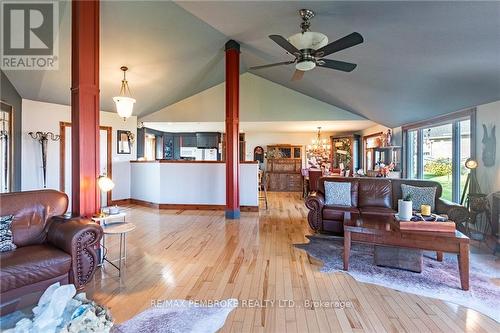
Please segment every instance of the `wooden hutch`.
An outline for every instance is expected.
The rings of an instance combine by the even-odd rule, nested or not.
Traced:
[[[301,171],[302,167],[302,146],[296,145],[267,145],[267,167],[266,169],[268,177],[268,190],[271,191],[296,192],[301,192],[303,188]]]

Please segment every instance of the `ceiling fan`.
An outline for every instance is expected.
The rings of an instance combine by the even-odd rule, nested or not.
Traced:
[[[310,25],[310,21],[315,15],[314,11],[307,9],[302,9],[298,11],[302,19],[300,26],[301,32],[291,36],[287,39],[279,35],[271,35],[268,37],[291,54],[295,56],[294,60],[258,66],[251,67],[250,70],[254,70],[283,65],[295,64],[295,73],[293,74],[292,81],[299,80],[302,78],[305,72],[314,69],[316,66],[338,70],[346,72],[351,72],[356,68],[356,64],[336,60],[326,59],[324,57],[336,52],[358,45],[364,41],[360,33],[354,32],[329,44],[327,36],[321,33],[309,31]]]

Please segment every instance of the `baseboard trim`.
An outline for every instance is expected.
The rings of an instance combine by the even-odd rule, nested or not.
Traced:
[[[133,204],[156,209],[175,210],[225,210],[225,205],[196,204],[161,204],[135,199],[128,199],[116,200],[111,203],[114,205],[120,205]],[[241,212],[258,212],[260,207],[256,206],[241,206],[240,209]]]

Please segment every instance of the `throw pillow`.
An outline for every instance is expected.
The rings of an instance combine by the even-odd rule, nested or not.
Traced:
[[[13,237],[12,236],[11,228],[11,224],[13,220],[13,216],[11,215],[6,215],[8,216],[4,216],[0,217],[0,252],[5,252],[13,250],[17,247],[16,246],[12,241]]]
[[[331,182],[325,181],[324,185],[325,187],[325,204],[330,205],[351,206],[351,182]]]
[[[420,211],[421,207],[423,204],[431,206],[431,211],[434,212],[435,208],[436,187],[421,187],[413,186],[405,184],[401,184],[402,194],[403,198],[410,195],[412,199],[412,207],[414,211]]]

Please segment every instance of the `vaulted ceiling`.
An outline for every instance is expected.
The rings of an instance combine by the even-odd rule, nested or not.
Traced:
[[[132,92],[137,101],[135,114],[144,116],[224,81],[223,45],[230,37],[242,43],[242,73],[252,66],[291,59],[288,55],[266,36],[270,34],[280,34],[287,37],[299,31],[298,8],[314,9],[318,15],[312,20],[311,30],[325,33],[331,41],[355,31],[361,33],[366,41],[362,44],[327,57],[357,63],[358,67],[351,74],[319,68],[307,73],[301,81],[290,82],[294,66],[286,66],[254,71],[252,73],[320,100],[392,127],[500,99],[500,2],[393,2],[369,1],[324,2],[300,1],[252,2],[248,1],[222,2],[193,2],[103,1],[101,7],[101,105],[104,110],[113,110],[111,97],[118,93],[121,76],[119,66],[126,65],[130,66],[129,80]],[[70,3],[61,2],[60,45],[60,71],[6,71],[8,77],[24,98],[67,104],[70,100]]]

